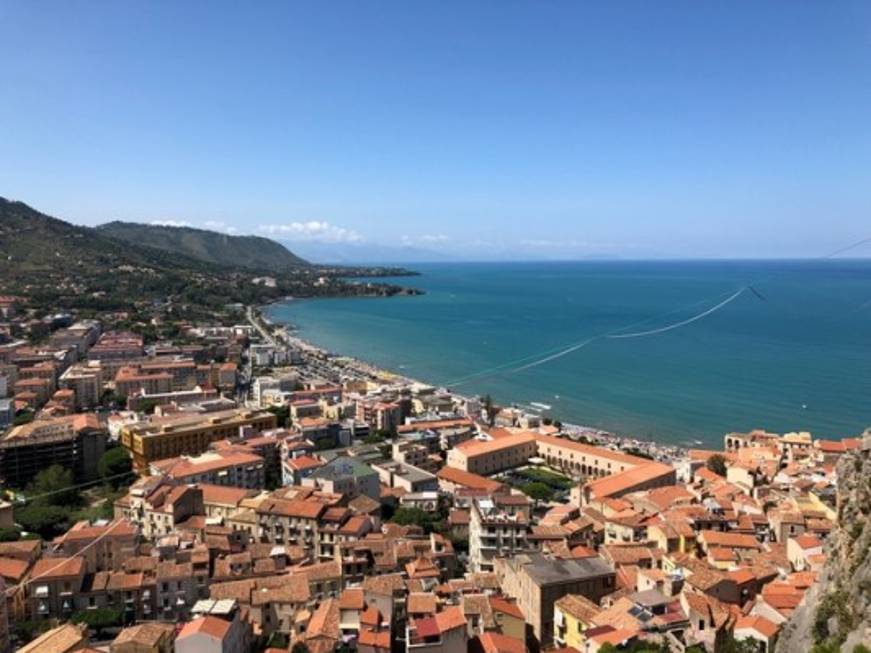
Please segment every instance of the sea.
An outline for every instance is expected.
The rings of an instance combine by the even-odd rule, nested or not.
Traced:
[[[871,260],[822,260],[808,261],[609,261],[476,263],[432,263],[407,266],[421,275],[390,280],[425,291],[419,296],[290,300],[268,307],[269,319],[293,326],[300,337],[333,352],[350,355],[410,377],[472,395],[490,394],[497,403],[530,407],[545,416],[630,437],[686,446],[721,447],[724,433],[759,428],[774,432],[809,431],[816,437],[837,438],[855,436],[871,425]]]

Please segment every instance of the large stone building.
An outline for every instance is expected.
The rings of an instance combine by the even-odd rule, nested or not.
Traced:
[[[579,594],[596,603],[603,597],[615,590],[615,571],[605,561],[598,557],[565,560],[552,558],[537,553],[527,555],[523,554],[508,558],[494,558],[494,569],[503,591],[516,599],[535,635],[544,648],[552,642],[554,629],[554,602],[569,594]]]
[[[447,460],[448,466],[476,474],[492,474],[528,463],[529,458],[536,456],[536,439],[533,433],[524,433],[510,434],[486,441],[478,440],[468,440],[459,444],[448,451]]]
[[[185,455],[195,455],[205,452],[211,443],[223,439],[238,437],[241,427],[258,432],[275,428],[277,424],[276,416],[270,412],[241,409],[232,409],[203,414],[189,413],[164,417],[153,417],[147,421],[139,422],[123,427],[121,431],[121,443],[132,453],[135,466],[139,470],[146,470],[153,461]]]

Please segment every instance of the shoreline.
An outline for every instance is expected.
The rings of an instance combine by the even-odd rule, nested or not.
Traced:
[[[260,319],[273,336],[289,345],[294,346],[326,360],[339,359],[347,362],[359,371],[386,382],[404,383],[410,385],[414,384],[445,389],[452,395],[461,398],[470,396],[453,391],[440,385],[417,379],[395,371],[383,368],[371,362],[353,356],[327,350],[293,333],[299,330],[292,322],[274,322],[266,314],[269,308],[277,304],[296,301],[307,298],[287,297],[254,307],[254,316]],[[583,437],[593,444],[621,449],[631,449],[635,453],[640,452],[660,461],[671,461],[686,458],[693,447],[658,442],[616,434],[605,429],[562,421],[557,416],[553,421],[559,421],[562,426],[561,431],[570,439],[577,441]],[[518,407],[529,412],[528,406],[516,403],[509,403],[504,407]],[[697,441],[698,448],[704,450],[704,442]]]

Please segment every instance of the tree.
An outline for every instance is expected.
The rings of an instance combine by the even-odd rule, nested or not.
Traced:
[[[23,643],[29,642],[48,630],[52,625],[52,621],[48,619],[40,619],[36,620],[16,620],[10,624],[14,629],[15,634],[19,641]]]
[[[69,515],[69,510],[60,506],[44,505],[34,503],[15,510],[15,520],[27,531],[39,534],[44,540],[49,540],[67,531],[67,519]]]
[[[364,438],[363,442],[368,445],[379,444],[385,441],[384,436],[377,432],[371,433]]]
[[[74,479],[72,470],[66,469],[59,465],[52,465],[36,474],[28,489],[28,495],[33,496],[33,501],[45,505],[68,506],[79,504],[81,498],[79,492],[74,486]]]
[[[547,484],[540,482],[532,482],[521,485],[521,490],[528,496],[536,501],[546,502],[551,500],[553,497],[553,491]]]
[[[94,609],[84,610],[73,614],[72,619],[73,623],[84,623],[90,628],[96,630],[98,635],[106,628],[121,626],[123,622],[123,614],[120,609],[108,608],[98,608]]]
[[[746,638],[739,640],[730,634],[725,637],[722,642],[720,642],[715,646],[716,653],[758,653],[759,649],[759,645],[757,641],[751,638]]]
[[[16,528],[0,528],[0,542],[7,542],[16,541],[20,539],[21,535],[20,531]]]
[[[109,449],[103,454],[98,463],[98,472],[102,478],[116,488],[123,484],[127,477],[118,477],[122,474],[129,474],[132,470],[132,462],[127,450],[122,447],[114,447]]]
[[[486,394],[484,398],[484,409],[487,419],[488,424],[492,427],[495,423],[495,419],[498,412],[498,408],[494,405],[493,400],[490,394]]]
[[[137,402],[137,410],[143,413],[150,414],[154,412],[155,408],[161,404],[161,401],[157,399],[145,399]]]
[[[286,428],[290,422],[290,410],[288,405],[274,405],[269,407],[266,409],[277,417],[277,426],[280,428]]]
[[[428,534],[432,532],[441,530],[442,525],[440,515],[430,513],[419,508],[409,507],[401,507],[396,510],[391,520],[394,523],[402,525],[416,525],[420,527]]]
[[[722,454],[713,454],[706,460],[706,468],[717,475],[725,477],[727,473],[726,460]]]

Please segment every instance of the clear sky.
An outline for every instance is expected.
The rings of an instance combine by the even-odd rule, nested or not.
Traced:
[[[871,2],[407,2],[5,2],[0,3],[0,194],[73,221],[92,225],[112,219],[174,222],[301,240],[387,245],[407,244],[479,258],[498,256],[812,256],[871,234]]]

